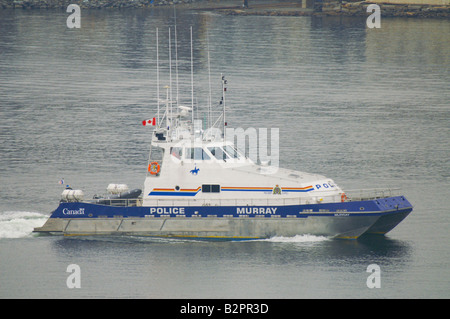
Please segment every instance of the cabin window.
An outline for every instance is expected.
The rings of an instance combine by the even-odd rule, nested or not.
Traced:
[[[185,157],[186,159],[201,160],[209,160],[210,158],[208,154],[201,148],[200,147],[196,147],[194,148],[186,148],[186,152]]]
[[[202,187],[202,192],[205,193],[220,193],[220,185],[214,184],[203,184]]]
[[[239,159],[237,158],[239,158],[239,154],[238,153],[233,147],[229,145],[225,145],[224,148],[224,150],[233,158]]]
[[[152,145],[150,149],[149,160],[148,173],[146,173],[150,176],[156,177],[159,176],[160,172],[163,168],[164,149],[157,147]],[[150,170],[151,168],[152,172]]]
[[[182,152],[182,148],[180,147],[171,147],[170,151],[172,156],[176,157],[176,158],[181,160]]]
[[[229,159],[229,156],[225,153],[221,147],[208,147],[208,149],[215,158],[219,160],[224,160]]]

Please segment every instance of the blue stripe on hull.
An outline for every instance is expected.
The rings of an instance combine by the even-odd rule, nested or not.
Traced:
[[[122,207],[92,204],[80,202],[72,203],[61,203],[57,209],[52,214],[51,218],[93,218],[104,217],[111,218],[119,216],[122,217],[146,217],[150,216],[159,217],[174,217],[178,216],[193,217],[206,217],[212,215],[218,217],[238,217],[243,216],[272,218],[270,217],[290,218],[288,217],[305,218],[312,216],[327,216],[346,217],[357,216],[380,215],[386,212],[402,210],[410,208],[412,209],[412,205],[402,196],[374,200],[351,202],[314,204],[279,206],[185,206],[163,207]]]

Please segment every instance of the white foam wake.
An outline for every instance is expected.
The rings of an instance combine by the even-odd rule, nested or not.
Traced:
[[[329,238],[324,236],[318,236],[306,234],[303,235],[298,235],[291,237],[275,236],[266,240],[266,241],[275,242],[298,243],[311,242],[317,242],[329,240]]]
[[[47,215],[35,212],[11,211],[5,212],[0,212],[0,238],[18,238],[27,237],[31,236],[32,232],[35,227],[39,227],[44,224],[48,217]]]

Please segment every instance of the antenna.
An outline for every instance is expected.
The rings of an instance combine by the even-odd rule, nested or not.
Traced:
[[[211,117],[211,112],[212,108],[211,103],[212,98],[211,97],[211,75],[210,70],[211,72],[210,65],[210,58],[209,39],[209,34],[207,31],[207,42],[208,60],[208,64],[209,82],[209,99],[208,118],[208,127],[211,127],[212,120]]]
[[[170,120],[168,129],[170,132],[170,129],[172,125],[173,116],[172,111],[172,70],[171,51],[171,30],[169,27],[169,89],[170,95],[167,97],[169,101],[168,103],[170,103]],[[169,112],[168,111],[167,116],[169,116]]]
[[[171,123],[169,119],[169,88],[170,90],[169,86],[166,85],[164,88],[166,89],[166,125],[168,130],[168,132],[171,125]],[[169,134],[168,135],[169,137]]]
[[[179,95],[178,76],[178,62],[177,43],[177,28],[176,15],[175,4],[174,7],[174,14],[175,24],[174,28],[175,38],[175,47],[176,65],[176,100],[178,106],[179,104]]]
[[[192,30],[192,26],[190,26],[190,32],[191,50],[191,95],[192,121],[192,125],[194,125],[194,92],[193,73],[193,39]]]
[[[160,104],[159,85],[159,47],[158,32],[158,28],[156,28],[156,47],[157,65],[157,116],[158,120],[157,127],[160,127]]]
[[[222,73],[222,99],[221,103],[223,104],[223,131],[224,141],[226,141],[226,125],[227,127],[226,117],[225,94],[227,90],[226,86],[227,82],[224,75]]]

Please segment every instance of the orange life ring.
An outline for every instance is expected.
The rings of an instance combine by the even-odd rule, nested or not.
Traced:
[[[148,167],[148,172],[149,170],[150,174],[155,175],[159,173],[160,171],[160,166],[157,162],[153,162],[151,163],[150,163]]]
[[[341,196],[341,202],[345,202],[346,199],[347,201],[347,197],[345,193],[342,193]]]

